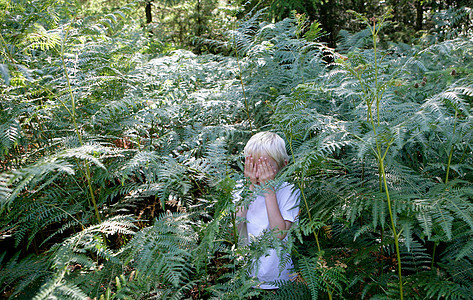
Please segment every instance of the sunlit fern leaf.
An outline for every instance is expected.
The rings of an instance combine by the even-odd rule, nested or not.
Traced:
[[[257,296],[261,294],[261,291],[253,287],[257,283],[253,280],[248,279],[240,277],[238,271],[237,273],[229,274],[227,275],[228,279],[223,283],[219,283],[212,286],[209,289],[213,298],[218,299],[223,299],[227,300],[236,299],[243,299],[254,296]]]
[[[106,169],[103,163],[96,157],[101,157],[102,155],[110,153],[115,150],[105,147],[98,145],[85,145],[78,148],[68,149],[63,152],[58,154],[58,158],[76,158],[84,161],[88,161],[101,168]]]
[[[170,285],[175,288],[181,285],[190,271],[190,267],[187,261],[191,254],[191,250],[195,247],[196,237],[187,215],[183,214],[163,214],[155,220],[153,225],[138,232],[125,248],[124,252],[126,262],[132,264],[134,268],[139,271],[141,275],[148,277],[156,288],[159,284]]]
[[[170,195],[182,196],[186,195],[189,191],[191,187],[190,179],[187,174],[188,171],[186,167],[174,159],[168,157],[163,164],[155,171],[157,176],[158,182],[160,184],[158,193],[157,194],[161,202],[163,208]]]
[[[7,87],[10,83],[10,73],[9,68],[7,64],[0,64],[0,73],[4,81],[5,85],[7,85]]]
[[[119,153],[112,149],[98,145],[86,145],[78,148],[69,149],[52,156],[43,158],[42,160],[27,168],[12,172],[13,176],[10,180],[9,184],[14,184],[16,185],[8,199],[1,203],[2,207],[8,206],[25,187],[39,191],[52,183],[57,176],[57,173],[65,173],[71,175],[75,174],[74,165],[66,161],[67,159],[76,158],[92,162],[102,168],[106,168],[97,156],[101,156],[110,154],[113,156]],[[52,174],[53,178],[48,180],[46,178]],[[45,183],[41,182],[46,179]]]
[[[93,123],[97,125],[98,127],[102,126],[107,128],[109,132],[115,132],[119,131],[123,129],[120,125],[125,125],[121,123],[129,118],[133,114],[133,110],[136,109],[137,104],[135,100],[126,98],[115,101],[108,102],[108,103],[96,111],[92,119]],[[138,103],[138,107],[140,106]]]
[[[222,175],[226,172],[221,172],[228,168],[229,161],[227,159],[227,150],[225,149],[226,145],[225,141],[222,139],[218,139],[208,146],[204,155],[211,169],[207,169],[201,170],[208,174],[216,176]]]
[[[420,224],[428,234],[432,231],[429,225],[441,227],[443,232],[449,240],[452,238],[452,226],[454,220],[461,220],[467,224],[471,228],[473,228],[472,218],[473,208],[471,202],[467,200],[471,191],[471,187],[457,188],[452,186],[448,188],[443,185],[438,185],[429,191],[427,198],[422,200],[416,200],[416,205],[421,209],[419,217],[420,220],[426,220]],[[428,212],[429,217],[423,215]]]
[[[234,49],[238,54],[239,56],[243,56],[251,45],[250,41],[252,40],[252,36],[256,33],[257,30],[260,25],[260,21],[264,11],[260,10],[253,14],[249,14],[248,17],[240,22],[239,26],[230,32],[230,39],[229,43]]]
[[[12,190],[8,198],[4,199],[1,204],[2,208],[8,207],[15,199],[19,193],[33,181],[38,182],[45,177],[50,173],[58,171],[59,172],[64,172],[68,174],[75,174],[71,164],[67,162],[48,157],[32,166],[18,171],[11,172],[9,177],[8,184],[9,185],[15,184],[15,186]]]
[[[139,173],[144,173],[148,180],[153,180],[153,176],[151,174],[147,175],[150,171],[150,169],[155,169],[159,164],[160,157],[155,152],[143,151],[137,151],[135,155],[130,159],[123,163],[121,167],[117,172],[117,176],[121,177],[120,179],[122,182],[132,175],[139,176]]]
[[[30,32],[26,36],[24,41],[25,45],[24,51],[39,49],[43,51],[51,49],[58,46],[60,42],[59,32],[55,30],[51,31],[47,31],[43,26],[39,24],[35,24],[31,29],[30,27]]]
[[[125,216],[117,216],[96,225],[91,226],[67,239],[63,243],[53,246],[52,266],[54,270],[51,275],[50,279],[45,282],[39,289],[36,294],[34,299],[46,299],[52,297],[57,297],[69,299],[82,299],[87,297],[80,287],[73,283],[73,276],[70,276],[71,271],[69,269],[71,264],[77,264],[89,271],[93,270],[97,271],[98,266],[96,262],[88,256],[89,251],[97,255],[103,259],[117,263],[116,253],[107,248],[103,240],[103,235],[126,234],[133,234],[134,220]]]
[[[11,197],[11,191],[12,193],[11,184],[12,179],[14,176],[13,174],[5,173],[1,173],[0,176],[0,195],[1,211],[3,211],[4,205],[4,203],[7,203],[9,198]]]
[[[56,298],[67,299],[76,299],[78,300],[87,298],[87,296],[80,288],[75,285],[65,283],[61,282],[63,278],[59,277],[60,278],[55,279],[48,283],[50,286],[43,286],[41,291],[32,298],[36,300]]]

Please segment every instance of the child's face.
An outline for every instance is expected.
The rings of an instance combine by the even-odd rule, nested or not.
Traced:
[[[271,180],[274,180],[277,174],[281,169],[276,161],[271,157],[265,153],[254,153],[246,156],[245,161],[244,175],[250,180],[252,184],[264,184]]]

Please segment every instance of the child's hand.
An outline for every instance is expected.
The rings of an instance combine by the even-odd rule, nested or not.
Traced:
[[[272,165],[271,167],[271,165],[266,157],[260,157],[257,163],[257,173],[256,175],[258,180],[260,184],[266,184],[268,180],[273,180],[277,173],[277,169],[276,171]]]
[[[256,164],[254,163],[253,158],[252,156],[248,156],[245,158],[244,175],[245,177],[249,178],[250,182],[254,185],[256,185],[258,181]]]

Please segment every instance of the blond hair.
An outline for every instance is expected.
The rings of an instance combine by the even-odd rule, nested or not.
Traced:
[[[278,164],[279,168],[284,167],[289,159],[286,149],[285,145],[285,141],[278,135],[274,133],[270,132],[259,132],[251,137],[247,143],[244,149],[244,156],[246,157],[250,155],[257,158],[263,155],[266,155],[270,157]]]

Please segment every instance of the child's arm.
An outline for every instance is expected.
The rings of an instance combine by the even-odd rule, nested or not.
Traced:
[[[287,229],[288,231],[292,225],[292,222],[283,219],[280,210],[277,200],[276,194],[273,189],[269,189],[264,195],[265,197],[266,207],[269,221],[269,225],[271,229],[278,228],[278,232],[277,237],[281,240],[285,238]]]
[[[293,223],[284,219],[281,214],[275,191],[271,188],[267,188],[265,195],[264,193],[265,200],[269,223],[271,229],[277,228],[279,231],[277,238],[284,239],[286,235],[285,231],[289,230]],[[265,157],[259,159],[258,164],[258,179],[261,184],[265,184],[269,180],[273,180],[277,173],[271,166]]]
[[[247,213],[247,209],[246,209],[242,206],[241,206],[237,208],[236,217],[246,218]],[[245,222],[239,222],[238,224],[238,228],[239,232],[241,230],[244,223]]]

